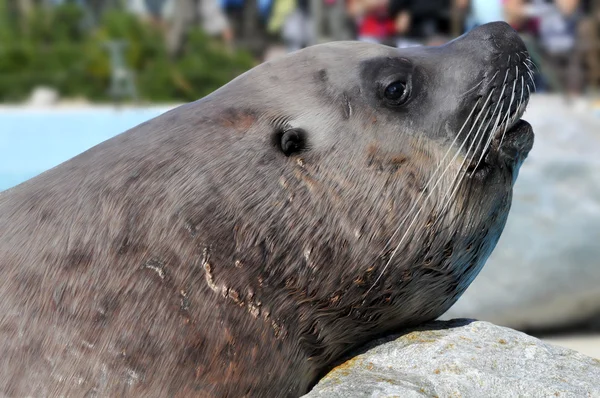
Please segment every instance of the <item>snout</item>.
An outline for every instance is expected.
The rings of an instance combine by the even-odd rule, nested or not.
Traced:
[[[466,87],[477,87],[458,98],[462,109],[460,123],[466,119],[468,127],[465,148],[475,153],[473,164],[476,168],[481,159],[491,150],[507,158],[512,158],[514,165],[519,164],[529,151],[533,138],[530,126],[524,122],[519,122],[525,110],[534,87],[533,78],[533,65],[525,44],[516,31],[505,22],[494,22],[476,28],[447,44],[442,50],[444,56],[453,62],[454,78],[464,82]],[[507,150],[502,154],[498,152],[502,146]]]
[[[489,98],[485,98],[488,102],[503,105],[504,112],[513,115],[518,112],[518,106],[529,98],[533,86],[533,75],[530,57],[525,44],[516,31],[505,22],[493,22],[476,28],[457,40],[455,45],[475,48],[477,53],[468,59],[474,67],[478,69],[482,83],[479,90],[479,94],[484,97],[488,94]]]
[[[493,22],[477,27],[456,40],[460,42],[462,41],[464,45],[474,45],[480,49],[496,55],[507,54],[512,54],[527,53],[526,46],[516,31],[508,24],[504,22]]]
[[[475,65],[481,67],[487,64],[496,62],[495,60],[519,55],[529,57],[526,46],[520,36],[511,26],[504,22],[492,22],[478,27],[447,43],[444,47],[449,47],[454,52],[463,54],[464,58]]]
[[[462,58],[456,62],[461,64],[464,78],[472,80],[476,83],[482,82],[477,93],[482,96],[494,92],[490,97],[490,101],[496,103],[505,99],[507,93],[514,94],[520,98],[529,96],[533,87],[533,74],[530,57],[524,42],[514,29],[504,22],[493,22],[478,27],[447,44],[452,53]],[[516,109],[510,109],[512,113]]]

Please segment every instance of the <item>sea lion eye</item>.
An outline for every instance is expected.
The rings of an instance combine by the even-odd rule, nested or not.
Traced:
[[[408,97],[408,93],[407,86],[404,82],[399,81],[395,81],[387,86],[384,91],[384,97],[390,104],[395,105],[401,105],[405,102]]]

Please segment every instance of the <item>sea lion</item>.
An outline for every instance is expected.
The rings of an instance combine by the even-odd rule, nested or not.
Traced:
[[[254,68],[203,99],[179,107],[111,139],[0,195],[0,310],[0,392],[6,396],[108,396],[293,397],[302,395],[344,354],[375,337],[438,317],[456,301],[478,272],[496,244],[506,220],[517,173],[533,143],[532,128],[521,119],[532,87],[529,56],[517,33],[504,23],[484,25],[441,47],[397,49],[373,44],[342,42],[314,46]]]

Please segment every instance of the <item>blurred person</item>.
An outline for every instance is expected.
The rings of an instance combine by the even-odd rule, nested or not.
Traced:
[[[527,0],[502,0],[503,8],[504,20],[514,28],[522,37],[526,43],[529,51],[536,64],[539,64],[538,48],[539,32],[539,22],[532,10],[536,10],[532,6],[531,2]],[[542,92],[546,90],[547,82],[549,78],[546,73],[542,73],[541,67],[533,71],[535,85],[538,92]]]
[[[530,34],[536,37],[538,32],[537,20],[527,11],[532,9],[528,0],[502,0],[504,17],[505,21],[511,25],[514,29],[523,34]]]
[[[258,57],[263,56],[266,49],[269,46],[270,38],[268,34],[268,28],[269,20],[273,12],[275,0],[219,0],[222,8],[232,28],[232,34],[235,39],[236,45],[249,51]]]
[[[275,0],[273,7],[273,11],[268,26],[269,32],[274,33],[279,32],[284,43],[287,52],[292,52],[301,49],[314,43],[315,42],[313,21],[310,14],[309,0]]]
[[[597,90],[600,86],[600,2],[595,0],[582,1],[581,9],[583,16],[579,24],[579,44],[584,62],[584,66],[586,74],[585,82],[586,86]]]
[[[449,38],[451,29],[451,20],[455,9],[458,10],[466,10],[469,4],[468,0],[390,0],[390,14],[394,16],[396,32],[403,38],[397,46],[403,47],[420,43],[431,45],[438,45],[444,43]]]
[[[339,40],[347,40],[352,38],[348,24],[350,17],[346,12],[345,5],[346,0],[274,0],[273,10],[269,21],[268,29],[270,33],[279,33],[284,42],[288,52],[294,51],[322,41]]]
[[[264,1],[258,0],[256,5],[254,2],[246,0],[220,0],[219,2],[220,6],[224,12],[229,18],[236,32],[241,32],[244,24],[244,17],[248,10],[252,6],[256,6],[260,9],[259,13],[262,16],[269,11],[271,1],[268,0]]]
[[[578,36],[579,24],[582,19],[579,0],[556,0],[553,7],[548,9],[541,15],[539,29],[544,58],[555,71],[568,95],[573,96],[581,94],[583,87],[583,58]]]
[[[356,32],[358,40],[386,44],[392,40],[398,32],[396,22],[390,12],[390,0],[349,0],[347,4],[348,13],[356,22]]]
[[[503,5],[503,0],[470,0],[469,5],[469,12],[466,23],[466,30],[470,30],[476,27],[487,23],[504,20]]]
[[[328,34],[331,40],[348,40],[352,38],[352,30],[353,20],[347,12],[347,0],[317,0],[319,1],[323,1],[323,13],[322,17],[323,21],[316,21],[316,23],[322,23],[326,25]]]
[[[544,77],[546,81],[554,76],[557,83],[566,91],[569,96],[578,95],[583,91],[583,69],[582,50],[579,38],[580,24],[583,15],[580,0],[528,0],[505,0],[505,8],[507,21],[518,31],[523,34],[529,35],[536,39],[534,51],[538,51],[547,72]]]
[[[167,46],[170,57],[175,57],[181,52],[188,29],[201,19],[201,25],[205,32],[212,36],[221,36],[226,45],[231,47],[234,38],[232,29],[227,18],[220,6],[217,0],[174,0],[172,6],[172,14],[169,22],[167,34]]]

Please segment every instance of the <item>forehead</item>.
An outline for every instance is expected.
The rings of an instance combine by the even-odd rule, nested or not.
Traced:
[[[381,45],[354,41],[356,42],[333,42],[309,47],[259,65],[220,89],[214,96],[220,96],[222,101],[229,101],[232,106],[255,106],[259,103],[262,110],[267,109],[274,113],[286,113],[297,117],[306,114],[324,111],[330,104],[343,102],[350,98],[359,99],[356,90],[364,86],[365,70],[382,70],[377,64],[389,65],[389,59],[402,59],[401,54],[397,49]]]
[[[377,44],[354,41],[340,42],[332,42],[313,46],[300,50],[272,62],[273,67],[291,71],[289,68],[319,70],[326,70],[329,75],[338,73],[343,77],[347,77],[349,73],[360,71],[366,63],[373,66],[382,60],[394,58],[398,57],[400,54],[397,49]]]

